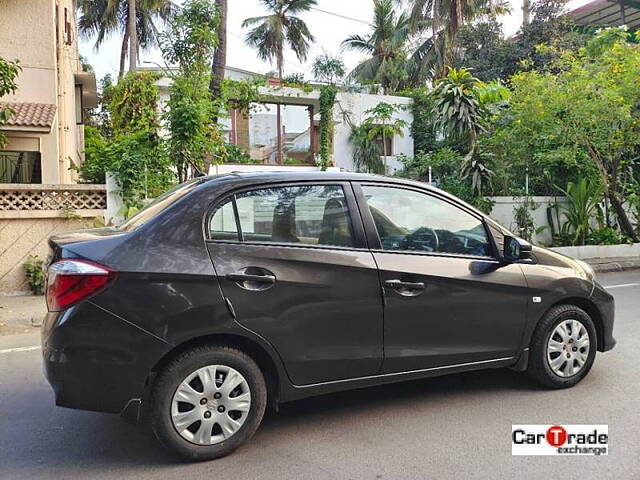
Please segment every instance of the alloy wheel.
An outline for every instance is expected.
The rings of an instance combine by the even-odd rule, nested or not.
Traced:
[[[547,345],[547,359],[549,366],[554,373],[561,377],[571,377],[580,372],[586,363],[590,352],[590,339],[589,334],[586,328],[580,321],[573,319],[567,319],[557,325],[550,336]]]
[[[200,368],[186,377],[179,385],[174,393],[171,405],[171,416],[174,428],[185,439],[198,445],[214,445],[230,438],[240,429],[246,420],[251,406],[251,394],[247,381],[241,373],[231,367],[222,365],[212,365]]]

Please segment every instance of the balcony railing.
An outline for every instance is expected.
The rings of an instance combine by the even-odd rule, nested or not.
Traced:
[[[102,215],[107,207],[107,193],[104,185],[83,184],[55,185],[27,184],[0,184],[0,218],[31,218],[78,217],[92,217]]]

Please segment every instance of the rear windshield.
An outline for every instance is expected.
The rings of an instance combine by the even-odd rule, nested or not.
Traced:
[[[138,212],[119,227],[119,230],[126,231],[130,231],[135,229],[146,223],[155,217],[161,212],[192,191],[206,179],[203,177],[201,178],[196,178],[181,184],[173,188],[155,199],[149,204]]]

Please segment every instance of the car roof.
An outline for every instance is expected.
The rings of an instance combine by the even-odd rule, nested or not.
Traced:
[[[233,172],[205,177],[202,184],[209,184],[210,187],[219,182],[238,184],[235,186],[256,184],[307,181],[344,181],[377,182],[410,185],[425,189],[436,191],[440,190],[426,183],[395,177],[362,173],[347,172],[305,171],[301,172],[291,171],[258,171],[256,172]]]
[[[465,207],[485,219],[499,229],[509,233],[506,229],[486,214],[463,200],[449,193],[427,183],[403,178],[362,173],[348,172],[304,171],[272,171],[240,172],[234,172],[208,176],[200,178],[200,189],[206,190],[224,186],[223,190],[229,191],[237,188],[257,186],[274,183],[303,182],[307,181],[366,182],[386,183],[391,185],[408,186],[434,192],[439,196],[448,198],[455,203]]]

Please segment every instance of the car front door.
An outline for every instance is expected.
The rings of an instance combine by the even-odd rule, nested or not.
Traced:
[[[372,254],[366,247],[364,232],[350,183],[296,184],[267,186],[236,192],[222,200],[211,212],[207,221],[208,237],[207,244],[223,293],[230,303],[239,323],[263,337],[277,349],[294,384],[303,385],[375,374],[381,368],[383,341],[383,309],[377,269]]]
[[[496,360],[515,356],[521,339],[526,317],[526,283],[521,267],[517,264],[501,266],[495,258],[495,246],[481,217],[449,199],[427,191],[383,184],[363,184],[355,187],[369,241],[378,267],[385,297],[384,341],[385,355],[383,372],[388,373]]]

